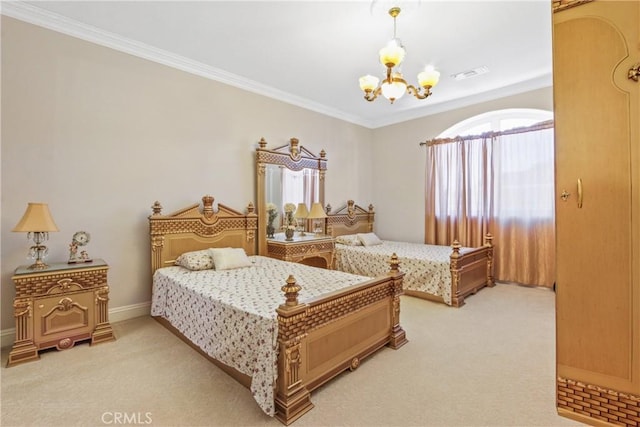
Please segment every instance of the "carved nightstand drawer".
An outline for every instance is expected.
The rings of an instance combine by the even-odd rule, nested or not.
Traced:
[[[268,256],[286,261],[297,262],[318,267],[327,268],[332,269],[335,241],[332,237],[323,235],[319,236],[312,234],[307,234],[304,236],[295,235],[292,241],[286,241],[283,234],[276,234],[274,238],[267,239],[267,246]]]
[[[52,263],[46,270],[33,270],[23,267],[18,268],[12,278],[16,288],[16,296],[14,300],[14,315],[16,323],[16,335],[14,345],[9,355],[7,366],[38,359],[38,350],[55,347],[59,350],[71,348],[78,342],[91,340],[91,344],[114,340],[115,336],[108,319],[108,299],[109,287],[107,281],[108,265],[102,260],[95,260],[91,263],[81,264]]]
[[[77,342],[92,338],[91,334],[95,326],[95,321],[92,308],[94,297],[94,293],[92,291],[34,299],[34,322],[40,326],[35,327],[35,334],[34,339],[39,349],[55,347],[60,350],[70,348]]]

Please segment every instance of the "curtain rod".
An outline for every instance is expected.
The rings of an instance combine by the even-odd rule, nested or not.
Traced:
[[[554,120],[548,120],[524,127],[519,127],[501,131],[494,132],[492,131],[486,132],[479,135],[475,135],[459,136],[451,138],[436,138],[419,143],[420,146],[429,146],[476,139],[485,139],[505,135],[510,135],[551,128],[554,126]]]

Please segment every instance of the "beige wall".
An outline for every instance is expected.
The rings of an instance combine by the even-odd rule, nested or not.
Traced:
[[[167,213],[198,201],[206,193],[232,208],[243,209],[254,197],[254,151],[260,137],[265,137],[272,147],[286,143],[294,135],[313,153],[325,148],[329,160],[326,181],[326,201],[338,210],[351,197],[364,206],[373,203],[376,208],[376,231],[383,237],[421,242],[423,233],[424,150],[417,143],[433,136],[460,120],[496,108],[523,107],[551,109],[551,88],[379,129],[371,130],[83,41],[2,16],[1,265],[1,331],[13,328],[12,303],[14,292],[11,276],[16,266],[28,263],[25,254],[30,245],[25,235],[11,232],[30,201],[48,203],[61,232],[51,234],[49,261],[64,261],[73,232],[85,229],[93,238],[87,249],[91,256],[105,259],[110,264],[111,310],[119,311],[147,303],[150,297],[149,251],[147,218],[153,201],[160,200]]]
[[[371,130],[270,99],[3,16],[2,21],[2,117],[1,224],[2,330],[14,327],[12,312],[13,287],[11,276],[16,266],[26,264],[26,251],[30,245],[25,235],[11,232],[30,201],[47,202],[61,232],[50,234],[48,260],[66,261],[71,237],[78,230],[88,230],[92,239],[87,248],[90,256],[104,258],[110,265],[111,309],[148,302],[150,298],[150,258],[147,217],[155,200],[160,200],[167,213],[199,201],[204,194],[211,194],[220,202],[241,211],[254,197],[254,151],[260,138],[265,137],[271,147],[284,144],[293,136],[314,153],[326,149],[329,168],[326,179],[327,201],[335,206],[355,194],[372,199],[370,142]]]

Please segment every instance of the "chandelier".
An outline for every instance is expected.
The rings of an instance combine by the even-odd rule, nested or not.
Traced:
[[[396,36],[396,19],[401,10],[400,7],[392,7],[388,12],[394,21],[394,31],[393,38],[379,52],[380,61],[386,68],[386,77],[378,87],[379,78],[371,75],[364,76],[359,79],[360,87],[365,93],[364,99],[371,102],[376,99],[380,93],[393,104],[395,100],[400,98],[406,93],[412,94],[419,99],[424,99],[431,95],[431,88],[437,84],[439,79],[440,73],[431,66],[427,66],[424,71],[418,73],[418,80],[419,88],[407,84],[399,70],[394,71],[394,67],[399,67],[403,60],[405,55],[405,50],[400,40]]]

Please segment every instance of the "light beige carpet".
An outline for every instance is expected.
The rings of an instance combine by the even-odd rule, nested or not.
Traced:
[[[558,426],[579,424],[557,415],[555,410],[554,293],[549,290],[499,284],[468,298],[466,306],[457,309],[411,297],[402,297],[401,318],[410,343],[396,351],[385,348],[363,362],[356,371],[344,373],[311,394],[315,407],[292,425],[305,426]],[[44,351],[40,360],[5,369],[8,349],[2,350],[1,389],[1,426],[99,426],[112,425],[195,426],[280,426],[280,422],[263,414],[249,392],[148,316],[114,324],[117,341],[93,346],[83,344],[66,351]]]

